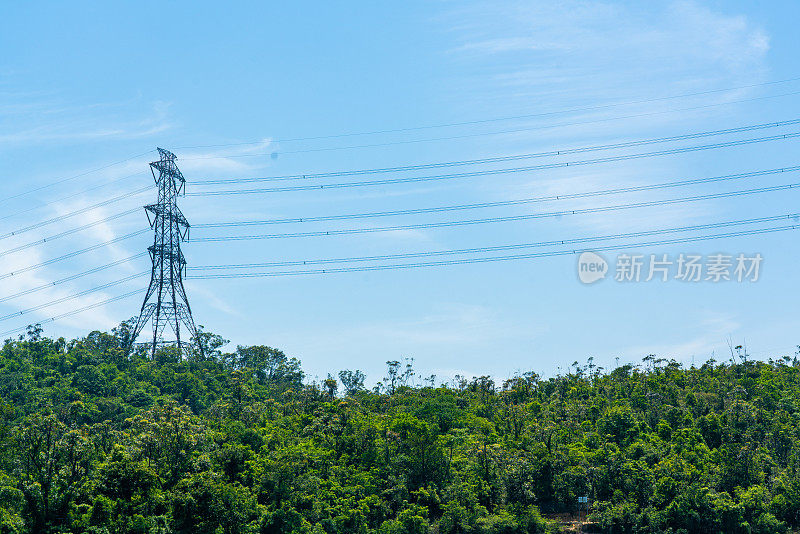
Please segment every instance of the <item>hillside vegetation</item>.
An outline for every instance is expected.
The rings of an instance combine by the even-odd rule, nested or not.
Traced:
[[[164,349],[152,361],[145,351],[124,352],[131,325],[125,323],[110,333],[95,332],[80,340],[47,339],[36,326],[18,340],[6,340],[0,353],[0,533],[298,533],[321,534],[526,533],[559,531],[553,514],[577,511],[579,496],[589,496],[591,528],[598,532],[773,533],[800,527],[800,364],[797,360],[712,362],[690,369],[648,356],[640,367],[626,365],[606,373],[590,363],[572,366],[568,374],[544,380],[532,372],[498,384],[488,377],[458,378],[440,387],[433,376],[420,381],[406,362],[388,361],[387,376],[373,391],[364,390],[362,373],[347,369],[316,384],[305,379],[300,362],[266,346],[239,347],[228,353],[220,336],[201,333],[203,350],[181,362],[175,350]]]

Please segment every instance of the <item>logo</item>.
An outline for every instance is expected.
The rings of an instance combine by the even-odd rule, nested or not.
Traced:
[[[585,284],[591,284],[604,279],[608,271],[608,263],[602,256],[593,252],[587,251],[580,254],[578,261],[578,276],[580,281]]]

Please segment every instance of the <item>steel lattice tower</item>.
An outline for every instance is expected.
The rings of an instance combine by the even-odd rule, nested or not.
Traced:
[[[177,205],[177,197],[185,193],[185,179],[176,164],[176,156],[168,150],[158,148],[160,159],[149,164],[158,189],[158,203],[145,206],[150,225],[154,232],[154,244],[148,248],[152,262],[151,280],[136,324],[131,339],[131,345],[152,318],[153,334],[151,348],[151,356],[155,355],[157,348],[164,345],[176,345],[184,356],[188,351],[190,338],[198,336],[183,284],[186,262],[181,250],[181,242],[187,239],[190,226]],[[176,337],[174,341],[165,341],[162,336],[168,324]],[[188,330],[189,335],[181,339],[181,326]]]

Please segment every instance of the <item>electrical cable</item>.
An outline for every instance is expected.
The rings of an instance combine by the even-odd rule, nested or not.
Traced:
[[[147,228],[123,235],[107,241],[103,242],[75,251],[35,264],[20,268],[14,271],[8,272],[0,275],[0,280],[8,278],[65,260],[89,252],[108,246],[112,244],[138,236],[147,233],[151,232],[151,228]]]
[[[45,238],[39,239],[13,248],[0,251],[0,258],[13,253],[50,242],[55,240],[87,229],[131,214],[139,212],[141,208],[137,207],[111,216],[52,235]]]
[[[418,170],[423,170],[446,167],[496,163],[546,157],[633,147],[661,143],[695,139],[793,125],[800,123],[800,119],[789,120],[716,130],[645,139],[601,145],[596,145],[531,153],[466,160],[366,169],[266,177],[244,178],[193,181],[193,185],[201,185],[262,182],[331,177],[361,175]]]
[[[296,217],[291,217],[257,220],[204,223],[195,224],[192,228],[213,228],[301,223],[340,220],[346,220],[427,213],[444,212],[498,207],[609,195],[669,188],[718,182],[797,171],[800,170],[800,165],[789,167],[747,172],[720,176],[684,180],[587,192],[544,196],[510,200],[421,208],[320,216]]]
[[[463,139],[546,130],[567,127],[603,123],[632,118],[640,118],[684,111],[692,111],[737,103],[773,98],[799,95],[800,91],[734,101],[730,101],[687,108],[659,111],[592,120],[588,120],[502,130],[487,132],[456,135],[441,137],[427,138],[388,142],[334,147],[314,148],[285,151],[272,151],[269,155],[277,154],[281,155],[302,154],[357,149],[376,148],[401,145]],[[228,156],[233,158],[256,157],[267,155],[267,153],[251,153],[249,154],[239,154]],[[210,159],[210,157],[202,157],[197,159]]]
[[[368,131],[364,132],[353,132],[305,137],[278,139],[273,142],[288,142],[326,139],[392,133],[479,124],[502,121],[525,119],[571,113],[600,110],[609,108],[690,97],[778,84],[787,83],[800,80],[800,76],[786,79],[777,80],[755,84],[751,84],[729,88],[711,90],[629,101],[610,103],[599,105],[520,115],[458,122],[441,124]],[[263,141],[200,145],[176,147],[177,149],[218,148],[259,144]]]
[[[16,298],[56,286],[63,283],[87,276],[101,271],[148,255],[147,251],[119,260],[84,271],[79,273],[28,289],[0,298],[0,303],[15,299]]]
[[[39,205],[29,207],[0,217],[0,220],[4,220],[15,217],[22,214],[41,209],[54,204],[59,204],[66,200],[80,196],[84,194],[128,179],[141,174],[141,172],[137,172],[105,183],[99,184],[83,190],[50,201]],[[155,184],[151,184],[147,189],[155,189]]]
[[[758,100],[799,95],[799,91],[754,98],[728,101],[724,102],[693,107],[634,114],[622,116],[538,126],[501,130],[497,131],[418,139],[336,147],[315,148],[276,152],[278,151],[228,155],[224,157],[231,158],[258,157],[269,155],[284,155],[333,151],[371,148],[460,139],[545,130],[564,127],[579,126],[635,118],[639,118],[686,111],[692,111],[714,107]],[[219,156],[200,156],[183,158],[185,160],[194,160],[213,159]]]
[[[119,280],[114,281],[98,286],[64,297],[42,304],[6,315],[0,317],[0,322],[36,311],[76,298],[118,285],[142,276],[149,274],[149,271],[131,275]]]
[[[446,180],[471,177],[506,174],[560,168],[591,165],[596,164],[639,159],[658,156],[662,156],[753,144],[800,137],[800,132],[793,132],[784,134],[703,145],[699,145],[663,150],[574,161],[498,169],[492,169],[448,174],[392,178],[376,180],[333,183],[329,184],[291,186],[251,189],[241,189],[214,191],[187,192],[186,196],[210,196],[252,194],[346,188]]]
[[[647,207],[660,206],[722,198],[729,198],[769,192],[782,191],[800,187],[800,183],[792,183],[783,185],[693,196],[598,207],[508,216],[452,221],[446,221],[377,227],[270,234],[261,234],[237,236],[226,236],[191,238],[191,242],[210,242],[237,241],[265,239],[300,238],[390,232],[390,231],[426,229],[529,220],[570,215],[605,212]]]
[[[87,171],[65,178],[59,179],[53,182],[19,193],[0,199],[0,203],[2,203],[25,195],[43,190],[87,175],[102,170],[121,164],[146,155],[154,151],[149,149],[148,151],[140,154]]]
[[[0,239],[3,239],[21,234],[53,223],[62,221],[77,215],[85,215],[87,211],[108,205],[142,193],[151,190],[153,186],[148,187],[133,191],[77,210],[30,225],[0,235]],[[103,219],[106,221],[111,219]]]
[[[566,250],[476,258],[384,265],[378,265],[322,269],[284,271],[260,273],[248,273],[188,276],[187,279],[245,278],[287,276],[387,270],[395,270],[426,267],[481,263],[570,255],[585,251],[585,249]],[[638,248],[649,246],[685,243],[724,238],[765,234],[798,229],[799,225],[787,225],[783,226],[742,231],[645,242],[620,244],[593,248],[592,251],[597,252]],[[135,290],[37,322],[39,325],[44,324],[141,293],[141,290]],[[26,330],[27,325],[5,331],[0,333],[2,336]],[[130,278],[148,274],[144,272]],[[794,217],[790,214],[782,217]],[[56,302],[46,303],[50,306]]]
[[[188,272],[195,271],[209,270],[242,269],[259,267],[273,267],[339,263],[349,263],[369,261],[379,261],[420,257],[462,254],[468,254],[541,247],[570,245],[590,242],[643,237],[648,236],[744,225],[800,218],[800,213],[727,221],[671,228],[587,237],[516,244],[477,247],[462,249],[427,252],[422,252],[327,259],[305,260],[259,263],[193,266],[188,268]]]
[[[100,302],[91,304],[78,309],[74,310],[37,322],[38,325],[47,324],[66,317],[80,313],[85,311],[130,297],[134,295],[142,293],[141,288],[127,293],[110,298]],[[26,330],[29,326],[24,326],[0,332],[0,336],[5,336],[14,333]]]
[[[307,275],[392,270],[480,263],[572,255],[587,251],[589,249],[571,249],[560,251],[553,251],[478,258],[397,264],[318,269],[248,273],[188,276],[187,279],[226,279]],[[799,225],[786,225],[784,226],[761,229],[673,239],[614,245],[593,248],[589,251],[598,252],[639,248],[647,246],[656,246],[677,244],[735,237],[766,234],[799,229]]]

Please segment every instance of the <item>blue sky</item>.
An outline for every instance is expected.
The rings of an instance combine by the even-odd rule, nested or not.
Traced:
[[[797,2],[415,2],[265,2],[7,3],[0,9],[0,235],[150,185],[148,166],[158,145],[176,152],[190,193],[214,188],[196,181],[335,171],[471,159],[620,142],[799,118],[800,79],[798,61]],[[590,357],[606,368],[653,354],[686,362],[729,358],[729,344],[746,344],[754,358],[792,355],[798,342],[796,233],[785,232],[708,242],[645,247],[638,253],[762,253],[764,270],[756,284],[578,282],[575,256],[407,270],[228,280],[186,280],[196,322],[238,344],[269,344],[301,359],[311,376],[357,367],[377,381],[387,360],[413,357],[420,375],[493,375],[501,379],[530,368],[547,375]],[[320,191],[185,197],[180,207],[193,224],[390,210],[524,198],[698,178],[798,164],[796,139],[738,147],[593,165],[455,180]],[[796,191],[642,209],[505,223],[331,237],[185,244],[189,265],[302,260],[466,248],[647,230],[798,212]],[[192,237],[364,227],[511,215],[714,193],[800,181],[789,173],[736,182],[460,213],[291,226],[193,230]],[[0,275],[147,227],[143,210],[59,239],[0,256]],[[146,234],[0,281],[0,298],[143,252],[152,238]],[[0,303],[0,316],[41,305],[150,269],[144,257],[96,273]],[[93,329],[107,329],[137,313],[140,303],[135,296],[45,325],[47,335],[81,336]],[[148,192],[1,241],[6,250],[155,201]],[[23,326],[146,286],[141,278],[0,322],[0,330]],[[797,131],[797,126],[596,154],[609,156]],[[545,163],[593,158],[592,153],[533,161]],[[485,120],[539,114],[526,119]]]

